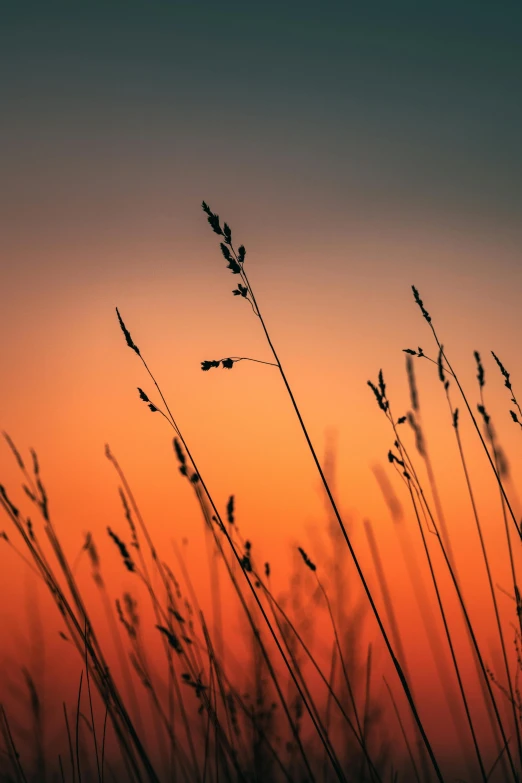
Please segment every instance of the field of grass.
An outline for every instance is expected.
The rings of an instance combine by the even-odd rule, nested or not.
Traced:
[[[247,519],[240,519],[233,494],[224,509],[216,502],[171,406],[119,309],[115,314],[125,341],[142,367],[137,396],[153,415],[163,419],[179,472],[201,512],[209,573],[209,595],[199,595],[181,549],[167,553],[159,551],[118,458],[107,448],[105,453],[117,477],[122,507],[122,522],[109,527],[103,543],[87,533],[78,557],[64,551],[46,492],[43,468],[34,450],[28,459],[6,432],[5,440],[21,472],[25,510],[13,501],[13,490],[0,484],[0,501],[4,514],[0,543],[40,580],[56,606],[68,652],[82,670],[74,704],[62,699],[60,716],[48,716],[35,673],[22,667],[23,692],[0,706],[0,783],[27,781],[176,781],[188,783],[248,782],[296,782],[517,781],[522,780],[522,732],[519,682],[522,665],[522,603],[518,586],[521,527],[508,461],[494,427],[495,416],[510,416],[512,426],[522,430],[522,413],[509,372],[495,353],[487,358],[506,386],[506,409],[493,413],[486,402],[486,360],[476,351],[477,388],[465,391],[419,291],[411,289],[432,349],[404,346],[410,400],[397,414],[381,370],[367,384],[376,401],[375,413],[391,433],[387,473],[375,474],[396,528],[407,582],[421,621],[413,634],[426,637],[436,675],[439,706],[420,698],[423,658],[408,651],[413,635],[390,582],[387,558],[372,522],[363,524],[372,569],[361,563],[351,529],[336,500],[334,452],[322,459],[316,450],[249,279],[246,247],[234,243],[231,230],[203,201],[203,210],[236,285],[232,294],[250,308],[269,346],[270,362],[251,356],[229,356],[201,360],[202,371],[241,372],[249,361],[267,365],[279,375],[317,473],[325,501],[326,521],[315,542],[301,541],[294,549],[293,565],[283,593],[273,587],[270,561],[257,555]],[[420,363],[432,365],[433,381],[447,401],[448,419],[440,425],[452,428],[478,559],[463,569],[453,545],[455,536],[442,502],[424,428],[415,370]],[[475,445],[488,465],[498,490],[496,530],[505,552],[500,585],[492,560],[460,426],[464,418],[473,427]],[[115,546],[122,570],[132,576],[136,590],[117,597],[108,589],[102,551]],[[488,598],[479,627],[467,601],[469,572],[479,580]],[[435,713],[451,723],[455,742],[446,754],[439,751]],[[94,595],[102,607],[109,636],[99,634],[89,606]],[[90,591],[80,587],[75,571],[80,560],[87,560],[92,574]],[[399,495],[409,503],[410,527],[405,528]]]

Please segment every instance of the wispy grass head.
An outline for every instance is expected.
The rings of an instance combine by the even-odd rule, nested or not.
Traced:
[[[185,476],[187,476],[187,467],[186,458],[180,443],[178,439],[174,437],[173,442],[175,451],[178,461],[180,464],[180,473]]]
[[[221,360],[205,360],[201,362],[201,369],[206,372],[212,368],[216,368],[220,366],[226,369],[232,369],[235,360],[229,357]]]
[[[386,398],[386,387],[383,378],[383,373],[380,369],[378,379],[378,385],[376,385],[370,381],[366,382],[370,387],[374,393],[378,404],[381,410],[386,413],[389,408],[389,403]]]
[[[206,213],[208,221],[212,228],[215,233],[221,236],[224,236],[224,232],[220,225],[219,216],[211,211],[209,206],[203,200],[202,205],[202,210]]]
[[[140,354],[139,349],[133,341],[131,336],[123,321],[119,312],[118,308],[116,308],[117,315],[120,325],[126,340],[127,345],[133,350],[134,350],[139,357]]]
[[[389,449],[388,456],[388,460],[390,464],[396,464],[402,468],[402,473],[407,480],[411,478],[406,468],[404,461],[399,458]],[[394,445],[398,447],[397,440]]]
[[[431,318],[429,314],[425,308],[423,302],[420,297],[419,293],[415,286],[412,285],[412,289],[415,300],[421,310],[423,316],[428,323],[431,323]]]
[[[305,564],[311,571],[315,572],[316,570],[316,566],[311,560],[306,553],[303,548],[299,547],[298,546],[298,550]]]
[[[228,264],[227,268],[234,274],[242,274],[246,253],[245,247],[241,244],[236,252],[232,244],[232,234],[231,229],[226,222],[221,226],[218,215],[212,212],[209,206],[203,200],[202,205],[203,210],[207,216],[208,221],[215,233],[224,238],[220,244],[220,248],[223,255]],[[248,286],[242,286],[241,284],[232,292],[236,296],[248,297]]]
[[[138,387],[138,391],[139,393],[140,399],[147,403],[149,408],[152,412],[158,412],[159,410],[149,399],[148,397],[142,389]]]
[[[437,362],[438,368],[439,379],[444,385],[445,390],[447,391],[449,387],[449,382],[446,377],[445,374],[443,362],[444,353],[442,344],[441,346],[440,344]]]
[[[506,369],[502,363],[493,351],[491,351],[492,355],[498,366],[504,378],[504,385],[512,392],[512,385],[510,379],[510,373]]]
[[[227,517],[229,524],[234,524],[234,503],[235,499],[233,494],[229,498],[226,509],[227,515]]]
[[[112,530],[110,527],[107,527],[107,531],[109,535],[115,543],[119,550],[123,561],[126,568],[131,572],[135,572],[135,565],[125,544]]]
[[[504,384],[511,394],[511,402],[517,407],[519,414],[522,414],[522,410],[515,396],[510,379],[510,374],[493,351],[492,354],[504,378]],[[522,422],[515,410],[509,410],[510,415],[512,420],[522,428]]]
[[[482,417],[486,427],[489,425],[490,421],[490,417],[486,410],[485,406],[481,404],[480,403],[477,407],[478,412],[479,412]]]
[[[405,352],[407,353],[406,360],[406,365],[411,404],[414,411],[418,411],[419,407],[418,391],[416,381],[413,360],[410,354],[417,355],[412,351],[406,348]]]
[[[92,533],[88,532],[85,536],[85,541],[82,548],[88,554],[91,564],[94,569],[98,569],[100,565],[100,559],[97,548],[94,542],[93,538]]]
[[[0,485],[0,497],[7,507],[12,515],[18,520],[19,514],[19,510],[10,500],[3,485]]]
[[[241,565],[245,572],[252,572],[251,549],[251,542],[247,540],[244,546],[245,548],[243,557],[241,559]]]
[[[182,654],[183,650],[182,646],[178,638],[174,633],[164,626],[156,625],[156,627],[166,638],[170,647],[174,649],[178,654]]]
[[[223,255],[225,259],[228,263],[228,267],[232,272],[234,274],[241,274],[241,267],[237,260],[234,257],[229,249],[226,244],[220,242],[220,247]]]
[[[415,418],[414,414],[412,412],[408,412],[407,416],[407,420],[410,426],[414,433],[415,437],[415,443],[417,450],[422,457],[426,456],[426,452],[425,445],[422,430]]]
[[[233,290],[232,292],[234,296],[241,296],[245,298],[247,298],[248,294],[248,288],[240,283],[239,282],[238,287],[238,288]]]
[[[412,349],[403,349],[403,352],[412,356],[416,356],[420,358],[424,357],[425,359],[425,355],[422,348],[418,346],[418,350],[416,351]]]
[[[25,466],[21,456],[14,443],[10,437],[7,432],[3,432],[4,437],[15,458],[20,469],[23,471],[25,470]]]
[[[474,351],[474,357],[476,362],[477,368],[477,378],[480,388],[483,388],[485,384],[485,376],[484,369],[482,364],[480,355],[478,351]]]

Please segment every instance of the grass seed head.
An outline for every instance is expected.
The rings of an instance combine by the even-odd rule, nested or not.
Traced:
[[[136,345],[133,341],[131,336],[123,321],[119,312],[118,308],[116,308],[116,311],[120,326],[122,330],[126,340],[127,345],[133,350],[134,350],[139,357],[140,351]]]
[[[474,357],[476,362],[477,368],[477,378],[480,388],[483,388],[485,384],[485,376],[484,369],[482,364],[480,355],[478,351],[474,351]]]
[[[425,308],[423,302],[420,297],[418,290],[412,284],[412,289],[415,300],[421,310],[423,316],[427,322],[431,324],[431,318],[429,314]]]

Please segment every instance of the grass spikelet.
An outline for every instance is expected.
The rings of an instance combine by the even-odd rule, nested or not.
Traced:
[[[412,289],[415,301],[421,310],[423,316],[428,323],[431,323],[431,318],[429,314],[425,308],[423,302],[420,297],[419,293],[415,286],[412,285]]]
[[[316,566],[311,560],[306,553],[303,548],[299,547],[298,546],[298,550],[305,564],[311,571],[315,572],[316,570]]]
[[[3,432],[3,435],[8,445],[11,450],[20,469],[25,473],[25,466],[21,456],[14,443],[10,437],[7,432]]]
[[[411,404],[413,411],[418,411],[419,407],[419,403],[417,387],[413,360],[408,350],[406,358],[406,366],[410,397]],[[416,356],[415,352],[412,353]]]
[[[138,348],[132,339],[130,333],[126,327],[120,314],[118,308],[116,308],[116,311],[119,323],[126,340],[127,345],[139,356],[140,352]]]
[[[112,530],[110,527],[107,527],[107,531],[109,535],[112,539],[116,545],[119,551],[125,566],[130,572],[135,572],[135,565],[125,544]]]
[[[474,357],[476,362],[477,368],[477,380],[479,384],[479,388],[482,389],[485,384],[485,374],[484,369],[479,352],[474,350]]]
[[[234,495],[231,495],[229,498],[226,509],[228,523],[232,525],[234,524],[234,501],[235,503]]]

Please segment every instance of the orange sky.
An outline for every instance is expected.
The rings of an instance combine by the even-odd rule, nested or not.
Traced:
[[[133,586],[104,532],[108,524],[124,536],[126,530],[117,494],[117,480],[102,452],[107,441],[122,464],[155,537],[171,556],[169,541],[189,538],[188,560],[204,606],[208,604],[201,521],[192,496],[178,473],[167,423],[138,399],[137,385],[158,401],[137,357],[126,346],[113,309],[117,303],[131,334],[158,378],[209,487],[222,510],[230,493],[236,496],[237,522],[244,536],[252,540],[258,562],[271,561],[277,590],[286,590],[290,547],[299,543],[314,553],[309,531],[325,529],[324,507],[316,473],[277,373],[272,368],[243,362],[232,369],[200,373],[199,361],[233,354],[271,359],[249,306],[230,297],[231,282],[213,238],[201,215],[197,244],[202,256],[187,247],[192,237],[182,237],[178,251],[173,247],[171,267],[145,281],[137,271],[128,279],[65,286],[59,282],[46,296],[26,295],[13,284],[12,310],[26,313],[6,344],[9,383],[2,389],[3,424],[21,449],[32,446],[38,450],[56,524],[72,559],[76,556],[87,530],[93,532],[111,574],[108,580],[116,594]],[[420,345],[434,357],[431,337],[406,285],[407,266],[402,289],[369,290],[356,296],[347,276],[330,291],[318,266],[315,286],[312,269],[283,296],[277,281],[299,262],[299,251],[270,267],[241,233],[247,248],[250,275],[319,453],[323,456],[329,433],[335,433],[337,448],[337,496],[353,523],[354,539],[372,587],[378,589],[361,523],[371,518],[403,632],[409,666],[431,715],[438,715],[439,688],[424,635],[390,517],[371,469],[377,462],[384,466],[407,512],[407,524],[419,544],[407,496],[385,459],[394,438],[366,383],[382,366],[396,418],[410,408],[402,348]],[[500,321],[476,317],[480,309],[494,306],[477,288],[473,297],[446,296],[420,268],[418,286],[450,355],[475,403],[473,348],[482,349],[487,373],[487,404],[511,463],[513,477],[519,478],[519,433],[508,417],[509,398],[487,349],[492,345],[517,379],[515,333]],[[485,645],[492,634],[493,617],[484,588],[484,573],[447,410],[435,367],[416,361],[424,424],[466,596]],[[509,589],[497,491],[476,435],[462,414],[462,432],[498,582]],[[2,624],[9,632],[19,625],[26,575],[7,547],[2,547],[1,592],[11,598],[2,604]],[[3,481],[23,507],[16,468],[5,445],[2,449]],[[59,621],[51,606],[44,615],[56,649]],[[477,689],[465,641],[458,647],[470,677],[470,693]],[[431,727],[442,751],[451,740],[437,720]],[[162,268],[162,254],[150,249],[144,269]],[[500,595],[507,627],[514,618],[512,602]],[[194,264],[176,281],[177,258]],[[452,597],[454,627],[463,629]],[[377,639],[373,621],[367,622],[368,638]],[[454,405],[464,407],[452,387]],[[225,213],[237,233],[239,222]],[[425,254],[434,254],[426,235]],[[443,575],[446,597],[453,595]],[[390,673],[383,650],[379,659]],[[484,711],[477,696],[477,715]],[[445,568],[436,555],[440,575]],[[3,654],[13,654],[9,642]],[[272,295],[270,274],[276,279]],[[90,584],[84,563],[87,591]]]
[[[272,33],[261,26],[247,65],[259,88],[255,102],[239,69],[228,75],[238,100],[227,113],[210,99],[206,70],[172,60],[158,18],[140,34],[138,20],[130,17],[120,29],[111,18],[97,29],[94,16],[84,27],[64,16],[62,30],[36,15],[31,25],[12,16],[10,62],[16,65],[34,37],[43,67],[30,58],[11,83],[2,232],[2,383],[0,387],[0,424],[26,456],[29,446],[37,450],[54,520],[72,561],[90,530],[99,544],[114,592],[132,585],[105,533],[107,525],[125,534],[117,478],[103,454],[107,442],[121,463],[157,541],[172,558],[171,539],[188,539],[187,558],[204,607],[209,603],[201,519],[191,493],[177,471],[168,425],[139,400],[136,386],[160,403],[137,357],[126,346],[115,315],[116,306],[162,388],[218,506],[223,510],[230,494],[235,494],[237,524],[261,563],[271,561],[276,591],[287,590],[291,548],[300,543],[314,559],[314,538],[328,526],[318,476],[276,369],[248,362],[202,374],[200,361],[231,356],[273,359],[248,304],[230,295],[235,285],[199,205],[203,198],[231,225],[235,242],[246,244],[248,274],[320,458],[333,436],[336,443],[336,496],[347,517],[371,587],[380,595],[363,528],[364,518],[372,522],[407,646],[408,662],[441,753],[452,739],[438,713],[439,689],[394,526],[371,468],[384,467],[401,501],[419,563],[422,553],[406,491],[385,459],[394,437],[366,383],[382,368],[396,419],[410,407],[403,349],[419,347],[436,359],[434,340],[410,293],[415,283],[475,410],[478,397],[473,350],[480,350],[486,370],[486,404],[510,463],[514,486],[520,483],[520,431],[509,418],[509,395],[489,351],[497,352],[522,396],[522,365],[519,348],[522,237],[515,207],[519,193],[509,157],[516,120],[490,128],[495,144],[476,118],[486,116],[493,127],[493,76],[506,87],[497,100],[507,113],[509,77],[486,57],[492,81],[460,105],[448,80],[414,101],[416,57],[427,88],[437,77],[417,49],[393,48],[397,72],[372,100],[375,73],[364,59],[368,44],[354,33],[353,50],[367,66],[368,93],[361,93],[355,81],[336,93],[322,90],[319,75],[307,94],[297,68],[261,71]],[[423,422],[467,602],[485,646],[494,632],[478,544],[444,395],[434,366],[416,359]],[[461,409],[462,435],[497,581],[509,591],[498,489],[453,383],[451,401]],[[0,653],[10,659],[31,588],[25,569],[0,540],[0,623],[4,631]],[[16,466],[5,444],[0,444],[0,480],[17,504],[27,509]],[[471,692],[477,693],[468,651],[449,582],[441,576]],[[42,595],[51,666],[59,650],[57,613]],[[336,33],[327,23],[316,33],[318,62]],[[506,627],[515,619],[512,601],[499,595]],[[226,78],[225,66],[212,48],[205,63]],[[186,10],[171,28],[178,37],[192,21]],[[462,63],[474,64],[477,53],[462,46]],[[294,63],[309,62],[293,38]],[[399,91],[401,68],[409,77],[407,95]],[[130,52],[134,38],[143,44],[134,63]],[[374,620],[367,620],[367,639],[377,639]],[[467,71],[463,65],[455,77],[464,91]],[[201,36],[191,33],[203,49],[207,27],[202,21]],[[433,136],[432,117],[440,117],[440,135]],[[301,32],[304,41],[314,26],[309,18]],[[445,570],[432,540],[438,574]],[[361,17],[360,28],[370,34],[372,22]],[[522,510],[516,493],[511,494],[518,519]],[[83,562],[85,586],[92,587]],[[380,649],[381,666],[391,672]]]

